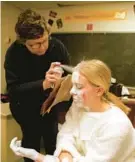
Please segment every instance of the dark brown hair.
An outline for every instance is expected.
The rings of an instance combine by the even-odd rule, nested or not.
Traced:
[[[41,37],[41,35],[42,37],[45,31],[49,32],[46,24],[45,18],[36,12],[31,10],[32,9],[28,9],[26,10],[19,15],[18,20],[15,26],[15,31],[17,35],[17,39],[21,41],[26,41],[28,39],[36,39]]]

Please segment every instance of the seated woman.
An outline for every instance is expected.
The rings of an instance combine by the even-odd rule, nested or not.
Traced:
[[[99,60],[92,60],[88,61],[83,61],[76,66],[73,73],[72,78],[72,85],[71,93],[73,97],[73,102],[71,107],[66,115],[66,120],[58,134],[57,138],[57,142],[56,149],[53,156],[49,155],[42,155],[34,150],[22,148],[16,138],[11,141],[10,148],[14,151],[16,155],[24,156],[32,159],[38,162],[90,162],[135,162],[135,131],[130,121],[127,116],[129,108],[124,105],[117,97],[110,93],[109,94],[109,89],[111,81],[111,72],[106,64]]]

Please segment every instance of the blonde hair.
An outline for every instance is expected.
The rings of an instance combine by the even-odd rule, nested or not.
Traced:
[[[111,93],[109,91],[110,86],[111,82],[111,71],[109,67],[103,62],[100,60],[93,59],[91,60],[83,61],[76,66],[75,69],[76,70],[78,70],[83,76],[87,78],[88,81],[92,84],[96,86],[102,87],[104,89],[104,93],[102,97],[102,101],[103,100],[106,102],[111,102],[117,106],[123,111],[127,114],[130,112],[130,108],[129,108],[125,105],[123,103],[118,97]]]

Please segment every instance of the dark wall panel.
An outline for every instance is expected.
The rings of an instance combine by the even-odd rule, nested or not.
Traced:
[[[109,33],[105,34],[99,33],[94,33],[92,34],[89,33],[85,34],[54,34],[52,35],[59,39],[64,43],[68,50],[71,56],[71,65],[75,65],[79,62],[84,59],[94,59],[92,58],[100,59],[107,63],[111,69],[112,71],[112,76],[116,78],[117,78],[118,82],[120,82],[126,85],[133,86],[135,86],[135,33]]]

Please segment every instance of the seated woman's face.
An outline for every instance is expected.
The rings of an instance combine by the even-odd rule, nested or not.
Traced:
[[[98,91],[97,87],[91,84],[84,76],[79,73],[80,72],[75,71],[74,73],[73,71],[72,80],[73,85],[72,88],[70,92],[73,97],[73,100],[76,105],[80,107],[89,107],[89,108],[96,102],[98,95]]]

